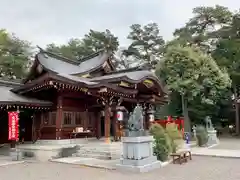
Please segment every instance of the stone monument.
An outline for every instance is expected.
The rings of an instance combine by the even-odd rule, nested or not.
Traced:
[[[121,159],[120,158],[120,163],[116,165],[117,169],[126,171],[139,172],[147,172],[154,169],[159,168],[160,168],[161,164],[153,154],[153,141],[154,141],[153,137],[148,135],[149,134],[145,132],[143,125],[143,114],[142,107],[138,105],[137,105],[134,110],[132,114],[130,114],[130,115],[127,126],[126,137],[122,137],[123,149],[123,155]]]
[[[219,140],[217,136],[217,132],[214,128],[212,124],[212,123],[211,119],[208,115],[205,119],[207,134],[208,132],[208,138],[207,145],[210,146],[214,145],[219,143]]]

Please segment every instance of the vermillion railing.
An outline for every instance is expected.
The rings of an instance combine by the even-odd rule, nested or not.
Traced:
[[[177,126],[179,131],[181,131],[184,137],[184,121],[183,117],[175,117],[175,118],[171,116],[167,116],[167,119],[155,119],[155,121],[151,123],[155,123],[159,124],[165,128],[167,124],[171,123],[175,123]]]

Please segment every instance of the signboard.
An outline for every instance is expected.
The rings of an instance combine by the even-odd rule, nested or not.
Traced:
[[[123,112],[121,111],[117,111],[117,120],[119,121],[123,121]]]
[[[19,113],[17,112],[8,112],[8,129],[9,127],[8,134],[9,134],[8,137],[9,140],[18,140],[19,130],[18,125],[19,125],[18,121],[19,123]]]

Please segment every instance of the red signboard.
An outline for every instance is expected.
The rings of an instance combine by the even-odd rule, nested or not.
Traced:
[[[8,124],[9,128],[8,135],[9,133],[8,138],[10,140],[18,140],[19,132],[19,127],[18,129],[19,122],[18,124],[19,120],[19,113],[17,112],[8,112]]]

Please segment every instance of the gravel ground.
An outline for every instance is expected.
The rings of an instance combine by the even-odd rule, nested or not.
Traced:
[[[157,170],[148,173],[140,174],[134,174],[122,173],[115,171],[110,171],[101,169],[97,169],[65,164],[47,162],[45,163],[36,163],[36,162],[5,166],[0,168],[1,180],[16,180],[14,179],[23,180],[65,180],[69,179],[82,180],[136,180],[155,180],[153,179],[162,180],[225,180],[235,180],[240,179],[240,173],[239,168],[240,160],[236,159],[210,158],[211,157],[193,157],[193,160],[185,164],[181,165],[175,164],[177,165],[172,164]]]

